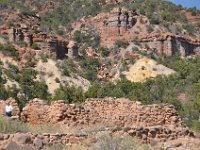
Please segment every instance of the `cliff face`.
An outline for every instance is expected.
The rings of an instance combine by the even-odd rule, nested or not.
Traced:
[[[141,38],[141,42],[143,46],[147,46],[152,49],[155,49],[158,54],[160,55],[164,55],[171,56],[177,54],[183,57],[193,55],[199,55],[200,53],[200,40],[197,40],[185,37],[173,35],[171,34],[166,33],[164,34],[154,34],[146,36]]]
[[[27,46],[30,47],[34,44],[38,45],[38,49],[36,50],[40,50],[47,53],[49,55],[47,56],[53,57],[58,59],[62,59],[65,58],[68,51],[67,44],[68,46],[68,41],[62,39],[55,35],[42,32],[37,33],[33,33],[33,31],[28,28],[24,28],[21,26],[17,28],[15,28],[9,29],[8,35],[9,37],[9,42],[15,43],[22,42],[26,43]]]
[[[143,48],[147,46],[151,49],[155,49],[159,55],[165,55],[169,56],[173,55],[178,54],[183,57],[193,55],[200,55],[200,40],[194,38],[190,36],[186,33],[180,33],[180,35],[177,35],[167,32],[160,26],[155,26],[155,30],[150,33],[149,34],[147,26],[151,25],[149,20],[144,16],[128,9],[122,8],[121,12],[116,8],[108,13],[101,13],[96,16],[85,19],[80,20],[72,25],[74,31],[78,30],[82,30],[85,28],[94,28],[99,34],[101,38],[101,45],[108,47],[113,47],[118,40],[123,40],[131,42],[135,39],[139,39]]]
[[[61,59],[66,58],[66,56],[73,58],[78,56],[78,48],[75,49],[76,53],[69,53],[69,55],[68,56],[68,51],[72,52],[71,51],[68,47],[69,41],[57,35],[52,33],[48,33],[41,31],[40,30],[40,18],[36,16],[16,16],[15,21],[16,19],[16,22],[12,27],[4,25],[0,26],[0,34],[1,34],[7,37],[6,41],[12,43],[16,45],[19,45],[19,43],[23,43],[27,46],[26,47],[25,49],[30,48],[32,48],[33,44],[37,45],[35,52],[40,54],[44,53],[49,56],[54,58]],[[6,44],[5,40],[0,41],[0,43],[5,44]],[[5,41],[3,42],[1,42],[1,41]]]

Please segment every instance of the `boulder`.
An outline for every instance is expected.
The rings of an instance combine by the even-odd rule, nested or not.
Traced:
[[[78,138],[74,136],[70,136],[69,139],[69,143],[72,144],[78,144],[79,143],[79,139]]]
[[[4,140],[4,136],[1,132],[0,135],[0,141]]]
[[[35,140],[34,138],[33,145],[38,149],[39,149],[43,147],[43,141],[41,139],[37,138]]]
[[[32,150],[34,149],[30,146],[21,146],[14,142],[11,142],[7,145],[6,150]]]
[[[31,137],[29,135],[21,133],[19,133],[15,135],[13,139],[14,142],[21,144],[27,144],[31,143]]]

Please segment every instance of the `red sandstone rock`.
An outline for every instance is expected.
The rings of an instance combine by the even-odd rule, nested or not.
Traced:
[[[79,143],[79,139],[78,138],[74,136],[70,136],[69,139],[69,143],[72,144],[78,144]]]

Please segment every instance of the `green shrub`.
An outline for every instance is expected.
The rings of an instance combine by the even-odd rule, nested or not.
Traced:
[[[48,56],[44,54],[44,55],[41,56],[41,59],[43,63],[48,62]]]
[[[140,46],[141,44],[139,39],[137,38],[135,38],[135,40],[134,38],[132,42],[136,45]]]
[[[80,63],[82,68],[84,69],[84,72],[81,73],[82,76],[91,81],[95,81],[96,79],[97,71],[97,67],[99,67],[100,63],[98,59],[93,57],[85,57]]]
[[[197,15],[197,11],[193,10],[195,11],[192,11],[192,16],[196,16]]]
[[[60,86],[60,88],[55,90],[55,93],[53,97],[53,100],[65,100],[67,104],[68,103],[81,103],[83,102],[85,98],[84,99],[83,89],[80,87],[70,86],[66,85],[64,86]]]
[[[69,72],[68,68],[63,68],[62,72],[63,70],[63,75],[66,76],[70,76],[70,72]]]
[[[195,32],[195,26],[191,24],[187,24],[183,26],[187,31],[189,34],[193,35]]]
[[[27,47],[27,43],[24,41],[18,41],[17,44],[21,47]]]
[[[58,64],[57,65],[58,68],[60,68],[63,74],[63,75],[68,76],[72,75],[72,73],[76,73],[77,72],[76,65],[74,63],[72,59],[66,59],[68,60],[64,60],[62,63]]]
[[[139,52],[139,48],[137,47],[133,47],[132,50],[133,51],[137,52],[138,50]]]
[[[200,133],[200,122],[196,120],[190,120],[192,121],[187,121],[187,125],[196,131]]]
[[[4,48],[4,47],[0,42],[0,50],[1,52]]]
[[[107,48],[102,47],[100,48],[101,54],[103,57],[108,57],[110,53],[110,50]]]
[[[40,47],[36,44],[38,43],[33,43],[31,46],[31,48],[36,50],[40,50]]]
[[[5,87],[4,84],[1,83],[0,86],[0,99],[7,100],[5,99],[9,98],[8,92]]]
[[[74,32],[73,39],[79,43],[83,45],[85,45],[85,47],[98,47],[100,43],[100,36],[93,30],[90,29],[84,32],[82,32],[78,30]]]
[[[115,45],[119,48],[127,48],[127,47],[129,44],[129,42],[124,40],[117,40],[115,43]]]
[[[5,46],[1,45],[0,46],[0,51],[4,54],[8,56],[12,56],[17,59],[19,59],[19,54],[17,50],[15,49],[13,45],[9,44]]]
[[[60,83],[59,77],[58,79],[56,76],[55,81],[56,83]]]
[[[158,17],[152,16],[151,15],[150,22],[152,24],[154,24],[159,25],[161,21],[160,20]]]

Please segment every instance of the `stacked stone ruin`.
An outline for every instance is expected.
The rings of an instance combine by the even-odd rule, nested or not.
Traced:
[[[23,110],[21,114],[21,120],[28,123],[32,124],[36,124],[47,123],[45,124],[51,123],[55,124],[56,123],[60,123],[65,124],[69,126],[74,126],[80,124],[88,124],[88,116],[89,112],[82,107],[74,105],[75,104],[65,104],[63,100],[53,102],[52,105],[49,106],[45,101],[37,99],[33,99],[35,100],[30,101]]]
[[[36,99],[29,101],[22,111],[20,115],[20,120],[26,123],[33,125],[38,125],[53,124],[60,125],[73,128],[78,127],[85,127],[102,125],[103,124],[105,128],[101,131],[111,134],[109,135],[114,135],[118,133],[123,134],[127,134],[133,137],[136,137],[140,139],[145,143],[150,143],[154,141],[159,142],[163,142],[171,140],[175,140],[181,138],[195,138],[195,134],[187,128],[176,111],[174,107],[175,106],[164,104],[142,105],[140,102],[134,102],[127,99],[122,99],[107,98],[103,99],[87,99],[82,106],[73,104],[66,104],[64,100],[55,101],[50,105],[47,104],[47,102],[39,99]],[[36,134],[28,133],[25,135],[30,137],[30,143],[34,143],[34,140],[38,139],[41,140],[44,145],[60,143],[66,144],[70,142],[69,138],[73,137],[73,141],[79,142],[83,139],[91,138],[89,133],[79,135],[73,134],[44,134],[40,135]],[[2,140],[0,137],[0,145],[4,142],[16,139],[17,134],[4,134]],[[19,114],[19,109],[18,109],[14,100],[11,100],[14,106],[14,110]],[[97,139],[97,133],[91,135]],[[6,101],[0,101],[1,105]]]
[[[63,100],[53,102],[50,106],[44,101],[36,99],[29,102],[23,110],[21,114],[21,120],[28,123],[32,124],[49,123],[60,123],[65,124],[69,126],[81,125],[85,125],[109,122],[119,126],[141,126],[145,127],[158,126],[160,125],[165,126],[172,128],[177,127],[184,127],[184,124],[175,109],[172,105],[163,104],[157,105],[159,104],[149,105],[142,105],[138,102],[133,102],[126,99],[114,99],[108,98],[103,100],[92,99],[88,99],[84,104],[84,106],[79,106],[72,104],[65,104]]]

